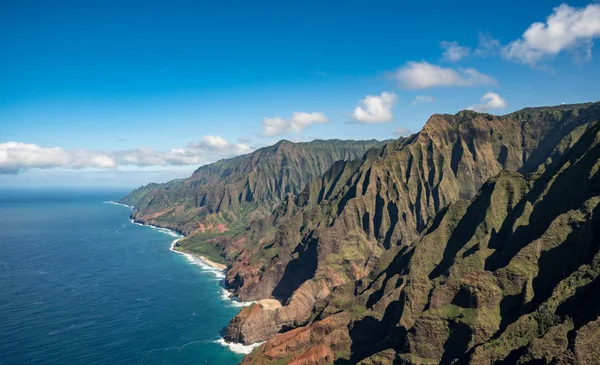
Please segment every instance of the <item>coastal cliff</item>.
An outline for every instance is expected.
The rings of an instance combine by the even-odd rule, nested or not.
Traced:
[[[383,253],[392,248],[410,246],[418,239],[434,216],[453,202],[474,197],[484,183],[504,170],[523,173],[534,172],[564,155],[590,126],[593,121],[600,119],[600,104],[581,105],[526,109],[501,117],[465,111],[452,115],[433,115],[420,132],[408,138],[396,140],[366,154],[362,160],[337,163],[320,178],[313,180],[302,192],[275,211],[272,216],[254,223],[249,231],[235,239],[245,243],[240,253],[236,255],[227,274],[227,285],[234,289],[241,300],[254,300],[267,297],[279,299],[285,305],[269,316],[277,319],[274,326],[265,326],[261,337],[253,329],[252,340],[265,341],[277,333],[306,324],[317,302],[329,296],[333,288],[366,277],[378,263]],[[268,320],[260,310],[241,314],[250,322]],[[248,342],[242,330],[230,332],[241,334],[231,340]],[[236,319],[231,326],[237,326],[241,322]]]
[[[394,247],[381,255],[379,262],[367,276],[334,288],[331,294],[316,304],[307,325],[275,336],[243,360],[245,364],[264,364],[280,361],[284,363],[301,364],[308,356],[314,364],[338,363],[385,364],[447,364],[456,363],[491,364],[594,364],[600,357],[598,346],[600,322],[600,221],[600,123],[594,123],[558,161],[531,174],[503,171],[487,180],[472,200],[457,200],[438,212],[413,244]]]
[[[419,133],[371,148],[354,158],[330,159],[329,167],[304,179],[277,180],[260,193],[222,195],[218,205],[208,204],[190,210],[189,201],[208,202],[190,188],[203,190],[202,184],[193,185],[194,178],[135,192],[140,206],[133,217],[161,224],[173,224],[183,231],[204,233],[197,246],[228,264],[226,284],[242,301],[272,299],[282,304],[273,306],[257,304],[243,308],[226,329],[226,340],[247,344],[268,341],[243,360],[249,364],[283,363],[306,364],[310,363],[417,364],[466,362],[486,364],[543,361],[539,363],[585,363],[587,357],[600,355],[589,342],[596,337],[599,308],[595,292],[597,243],[598,161],[600,102],[526,109],[500,117],[466,110],[453,115],[433,115]],[[251,196],[269,202],[270,206],[244,203],[246,214],[228,222],[224,231],[215,217],[225,217],[227,209],[239,213],[235,205]],[[296,176],[280,164],[263,171],[266,177]],[[219,187],[218,178],[199,180]],[[234,230],[232,222],[244,222]]]
[[[216,262],[225,263],[224,250],[231,236],[243,232],[250,221],[270,214],[273,208],[283,201],[288,194],[297,194],[307,182],[325,172],[335,161],[359,158],[369,149],[381,146],[384,142],[373,140],[364,141],[316,140],[311,142],[293,143],[283,139],[274,145],[259,149],[249,154],[223,160],[199,167],[189,178],[174,180],[164,184],[149,184],[133,191],[119,202],[136,207],[132,217],[136,222],[172,229],[185,235],[187,238],[178,242],[178,248],[184,251],[205,256]]]

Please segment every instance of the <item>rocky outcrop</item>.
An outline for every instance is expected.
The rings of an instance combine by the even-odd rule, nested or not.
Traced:
[[[589,125],[560,157],[556,155],[549,161],[540,158],[541,167],[528,175],[504,170],[486,181],[471,200],[460,199],[441,209],[426,225],[417,240],[409,245],[400,245],[385,251],[369,273],[358,280],[337,286],[328,297],[317,302],[307,325],[276,336],[244,359],[244,363],[289,362],[284,355],[266,351],[273,348],[302,348],[301,352],[293,352],[294,358],[311,353],[326,354],[328,342],[301,341],[289,333],[310,333],[332,318],[348,320],[339,326],[338,339],[347,335],[348,341],[333,342],[329,349],[335,356],[336,363],[389,364],[442,364],[461,363],[484,364],[595,364],[600,357],[600,349],[597,345],[600,319],[600,121]]]
[[[339,355],[339,351],[344,351],[351,345],[351,338],[348,336],[347,327],[350,317],[345,313],[340,313],[314,323],[311,327],[298,328],[277,336],[259,349],[246,357],[244,362],[255,364],[271,364],[278,361],[280,362],[299,365],[318,364],[331,364]]]
[[[271,315],[279,319],[261,335],[256,330],[251,338],[264,341],[274,334],[306,323],[313,313],[313,307],[336,287],[364,278],[377,266],[385,252],[396,247],[409,247],[421,236],[433,217],[454,202],[472,198],[487,180],[504,171],[530,173],[555,162],[570,150],[595,120],[600,119],[600,103],[526,109],[501,117],[467,111],[452,115],[433,115],[419,134],[391,142],[377,150],[371,150],[360,160],[337,162],[321,177],[312,181],[293,200],[289,199],[269,217],[253,223],[250,230],[239,236],[245,243],[235,255],[227,275],[227,284],[235,289],[241,301],[272,297],[280,300],[286,304]],[[245,339],[243,322],[265,316],[259,309],[243,319],[237,317],[231,324],[232,332],[239,333],[238,339]]]
[[[294,328],[302,325],[308,323],[312,311],[317,301],[326,298],[330,293],[329,289],[322,283],[317,287],[316,281],[306,281],[299,289],[295,291],[289,303],[285,306],[272,309],[266,309],[259,305],[252,305],[241,310],[231,321],[226,332],[226,340],[233,342],[248,344],[260,342],[272,337],[278,333],[283,329],[290,328]]]

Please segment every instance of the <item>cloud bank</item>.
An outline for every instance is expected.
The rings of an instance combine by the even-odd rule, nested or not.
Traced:
[[[116,168],[116,161],[112,157],[104,153],[85,150],[66,150],[59,147],[45,148],[37,145],[10,141],[12,142],[0,143],[0,173],[16,173],[23,169],[32,168],[48,168],[63,167],[72,169],[95,168]]]
[[[181,148],[172,149],[167,151],[158,151],[148,148],[141,148],[109,152],[103,152],[80,149],[74,150],[68,150],[58,147],[47,148],[38,145],[19,142],[12,142],[0,143],[0,174],[14,174],[31,168],[44,169],[58,168],[71,169],[115,169],[122,166],[136,166],[140,167],[157,166],[174,166],[195,165],[224,158],[252,152],[253,148],[245,143],[231,143],[219,136],[206,135],[200,141],[192,142]]]
[[[398,99],[397,95],[392,92],[383,92],[377,96],[368,95],[363,99],[359,101],[360,105],[355,108],[350,117],[360,123],[383,123],[392,121],[393,117],[392,107],[397,103]]]

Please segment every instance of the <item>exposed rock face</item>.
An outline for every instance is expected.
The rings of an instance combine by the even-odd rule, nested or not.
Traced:
[[[336,359],[336,352],[344,351],[350,346],[351,340],[346,327],[350,317],[345,313],[340,313],[329,317],[321,321],[316,322],[312,326],[303,328],[298,328],[277,336],[259,349],[246,357],[245,361],[249,363],[258,364],[271,364],[276,361],[282,361],[286,363],[299,365],[318,364],[330,364]]]
[[[405,248],[418,240],[433,217],[454,202],[472,198],[486,181],[504,170],[525,173],[534,172],[541,166],[554,163],[569,151],[594,121],[600,119],[600,103],[527,109],[501,117],[467,111],[452,115],[433,115],[419,134],[389,143],[378,150],[371,150],[363,159],[336,163],[321,177],[312,181],[293,199],[289,198],[269,217],[253,222],[250,230],[237,238],[244,244],[231,249],[230,257],[234,258],[227,276],[227,284],[236,290],[241,301],[272,297],[282,300],[286,305],[267,315],[257,310],[232,321],[230,339],[247,342],[249,338],[258,341],[266,340],[276,333],[308,323],[313,314],[314,305],[329,296],[332,289],[366,277],[378,264],[386,251],[400,247]],[[245,322],[261,321],[266,315],[275,318],[275,326],[267,326],[262,334],[255,329],[250,337],[245,335]]]
[[[540,157],[541,169],[532,166],[500,172],[486,181],[471,200],[458,199],[439,211],[426,225],[413,244],[400,244],[385,251],[369,273],[358,280],[337,286],[325,299],[318,301],[305,326],[277,335],[244,359],[244,363],[257,364],[278,361],[285,362],[318,353],[314,360],[332,363],[326,355],[333,352],[336,363],[387,364],[442,364],[461,363],[486,364],[597,364],[600,356],[600,250],[600,121],[587,126],[584,134],[567,134],[554,145],[569,145],[560,153],[548,146],[550,161]],[[308,340],[292,335],[316,331],[335,318],[338,341]],[[274,352],[273,348],[290,349],[289,357],[283,352]],[[537,172],[525,175],[513,170]]]

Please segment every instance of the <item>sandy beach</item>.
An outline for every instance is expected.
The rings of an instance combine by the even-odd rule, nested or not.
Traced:
[[[216,269],[225,271],[227,269],[226,265],[215,262],[201,255],[197,255],[188,253],[186,252],[182,252],[193,256],[197,258],[209,266],[210,266]],[[174,247],[174,251],[181,252],[175,248]]]

